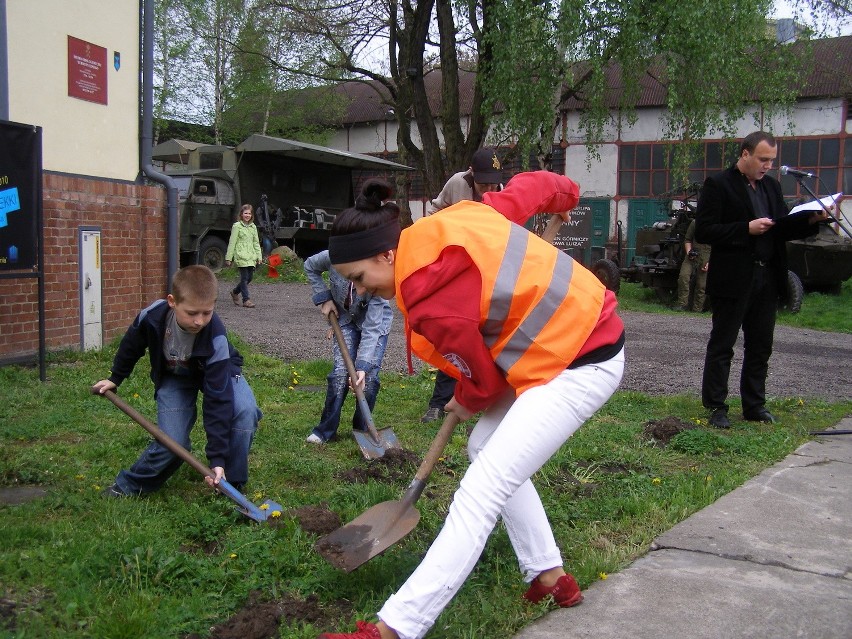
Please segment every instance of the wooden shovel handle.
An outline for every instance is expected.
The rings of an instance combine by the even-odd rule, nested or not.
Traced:
[[[424,482],[427,480],[440,457],[460,420],[454,413],[447,413],[428,451],[415,476],[415,481]]]
[[[181,445],[126,402],[116,395],[113,391],[107,390],[102,394],[115,405],[152,435],[161,444],[192,467],[203,476],[215,477],[215,473],[208,467],[199,461]],[[92,388],[92,394],[100,394],[96,389]]]
[[[564,220],[562,218],[559,214],[552,214],[545,229],[540,237],[552,245],[559,232]]]
[[[328,320],[332,328],[336,339],[349,376],[352,381],[354,390],[358,404],[366,423],[370,435],[378,445],[381,445],[381,439],[374,422],[365,396],[362,389],[355,383],[357,378],[357,372],[349,352],[335,312],[328,313]]]

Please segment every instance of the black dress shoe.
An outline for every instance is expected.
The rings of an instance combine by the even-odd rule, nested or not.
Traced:
[[[727,409],[723,408],[719,408],[712,411],[709,421],[710,425],[716,428],[723,429],[729,429],[731,425],[727,415]]]
[[[761,409],[753,413],[744,414],[744,419],[747,421],[761,422],[768,423],[776,423],[777,419],[766,409]]]

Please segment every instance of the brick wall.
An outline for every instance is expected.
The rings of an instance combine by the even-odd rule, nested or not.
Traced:
[[[124,332],[136,313],[153,300],[163,297],[167,290],[166,192],[163,188],[64,175],[45,174],[43,178],[45,272],[45,322],[47,350],[81,349],[81,320],[79,274],[79,227],[99,227],[101,232],[103,340],[105,344]],[[0,361],[31,357],[38,353],[38,291],[36,278],[0,280]]]

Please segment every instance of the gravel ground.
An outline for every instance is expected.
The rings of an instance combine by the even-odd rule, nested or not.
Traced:
[[[705,348],[710,329],[710,314],[664,314],[621,312],[626,328],[626,371],[620,388],[658,395],[685,392],[699,394]],[[311,302],[311,290],[308,284],[250,284],[250,293],[257,306],[253,309],[238,307],[232,303],[229,291],[233,284],[221,281],[217,311],[228,329],[265,354],[282,358],[286,361],[329,358],[330,343],[326,338],[328,327],[318,310]],[[815,397],[831,399],[852,399],[852,335],[777,326],[766,391],[770,397]],[[384,370],[407,372],[402,318],[395,306],[395,319],[384,363]],[[741,342],[737,344],[731,375],[731,392],[738,396],[739,371],[742,363]],[[423,364],[414,358],[415,368]]]

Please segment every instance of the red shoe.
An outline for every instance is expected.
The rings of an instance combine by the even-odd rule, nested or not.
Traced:
[[[357,632],[351,633],[324,633],[319,635],[317,639],[381,639],[381,636],[376,625],[370,622],[356,621]]]
[[[548,588],[542,585],[538,578],[532,581],[529,589],[523,596],[524,599],[532,603],[538,603],[548,595],[551,595],[556,604],[562,607],[571,607],[581,603],[583,600],[583,596],[575,579],[572,575],[567,574],[560,577],[552,588]]]

